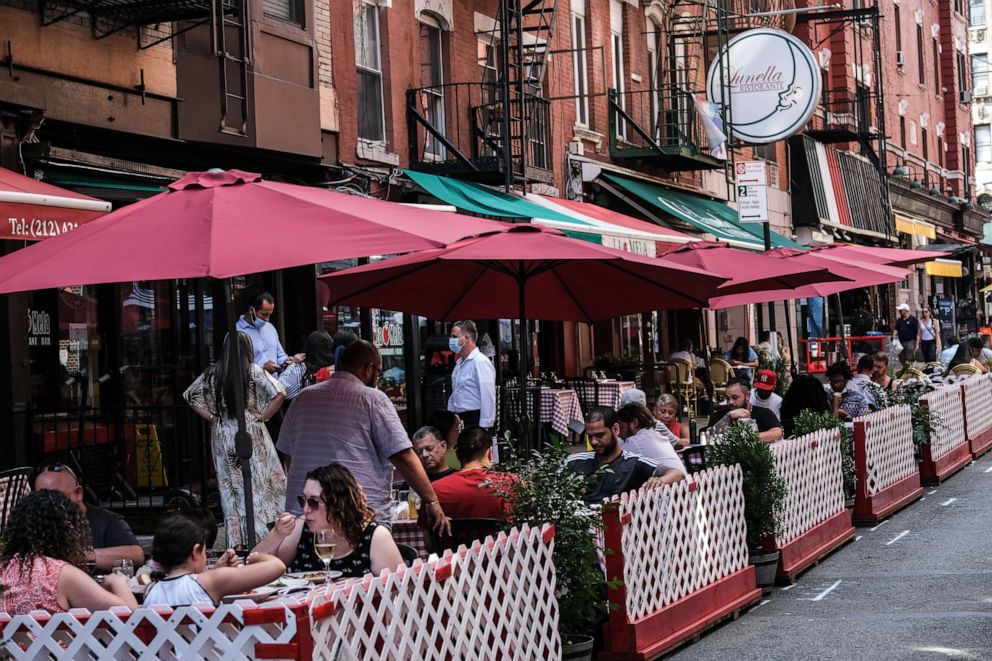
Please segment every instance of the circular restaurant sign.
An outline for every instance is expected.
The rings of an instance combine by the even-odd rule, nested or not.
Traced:
[[[785,139],[801,130],[812,116],[820,97],[820,70],[810,49],[793,35],[777,29],[759,28],[740,33],[728,42],[721,55],[712,62],[708,72],[707,95],[711,103],[725,105],[724,94],[729,91],[729,107],[727,115],[734,137],[748,143],[763,144]],[[721,64],[724,70],[723,81],[720,76]]]

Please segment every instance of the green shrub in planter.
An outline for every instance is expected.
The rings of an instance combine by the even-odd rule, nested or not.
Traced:
[[[794,432],[796,436],[802,436],[823,429],[834,429],[839,428],[841,432],[841,450],[843,479],[845,494],[849,497],[854,497],[856,482],[856,471],[853,453],[853,444],[850,429],[829,412],[815,412],[808,409],[800,412],[794,422]]]
[[[939,415],[921,404],[918,398],[936,389],[929,380],[924,377],[924,379],[914,379],[903,383],[888,396],[890,406],[906,404],[910,405],[912,417],[913,440],[916,445],[929,444],[932,434],[945,425]]]
[[[757,431],[746,425],[735,424],[728,427],[725,432],[714,438],[712,445],[708,446],[706,454],[707,464],[711,466],[725,466],[740,465],[743,475],[743,486],[745,517],[747,528],[747,542],[749,549],[760,548],[762,539],[778,535],[781,531],[781,527],[787,493],[786,482],[775,472],[775,462],[767,444],[761,443]]]

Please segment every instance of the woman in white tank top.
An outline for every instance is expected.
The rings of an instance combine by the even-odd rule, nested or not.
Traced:
[[[917,345],[920,349],[925,363],[931,363],[937,361],[937,356],[941,350],[939,321],[933,315],[932,309],[929,305],[925,305],[922,310],[918,325],[917,340]]]

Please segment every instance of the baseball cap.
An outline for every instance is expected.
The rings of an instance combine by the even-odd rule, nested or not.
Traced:
[[[626,391],[621,395],[620,403],[621,407],[631,403],[639,403],[647,407],[646,393],[642,390],[635,388],[633,388]]]
[[[777,381],[776,373],[773,370],[766,369],[757,371],[757,373],[754,386],[756,389],[770,391],[775,389]]]
[[[907,311],[911,309],[907,303],[902,303],[897,306],[897,311],[907,310]]]

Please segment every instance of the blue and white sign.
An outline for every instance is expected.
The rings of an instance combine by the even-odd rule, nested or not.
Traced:
[[[710,102],[722,105],[729,103],[727,118],[733,136],[747,143],[764,144],[783,140],[802,130],[813,114],[820,97],[820,71],[812,52],[803,42],[787,32],[769,28],[760,28],[741,33],[730,40],[719,57],[714,59],[708,72],[707,95]],[[724,94],[729,90],[729,98],[724,100]]]

